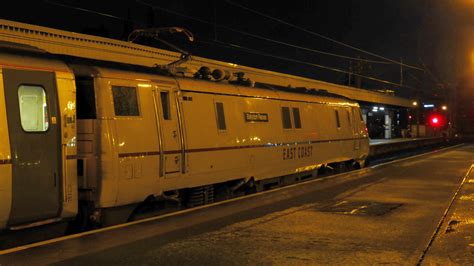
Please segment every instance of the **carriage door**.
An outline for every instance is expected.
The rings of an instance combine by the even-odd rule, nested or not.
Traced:
[[[9,225],[14,225],[51,218],[57,216],[59,212],[59,206],[61,179],[60,160],[61,156],[60,141],[60,117],[58,113],[58,99],[55,78],[55,74],[51,72],[29,71],[21,70],[3,69],[8,125],[12,158],[12,205]]]
[[[158,87],[154,92],[155,94],[155,104],[158,108],[157,117],[160,126],[161,132],[162,151],[160,151],[160,175],[165,177],[169,176],[173,176],[181,172],[182,168],[182,163],[183,156],[181,131],[179,125],[179,120],[180,120],[177,103],[176,94],[171,88]]]
[[[357,116],[356,111],[354,108],[350,108],[351,110],[352,123],[352,127],[354,142],[354,150],[359,150],[360,148],[360,121],[359,121]]]

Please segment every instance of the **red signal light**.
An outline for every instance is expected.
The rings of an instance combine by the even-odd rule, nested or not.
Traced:
[[[431,115],[429,118],[429,122],[431,126],[435,127],[439,127],[444,125],[445,121],[443,116],[439,115]]]

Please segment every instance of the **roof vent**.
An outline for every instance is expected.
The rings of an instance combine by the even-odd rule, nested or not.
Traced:
[[[211,76],[211,71],[209,67],[203,66],[194,74],[194,77],[198,79],[209,80],[211,79],[210,74]]]
[[[231,73],[229,71],[225,70],[218,69],[214,69],[211,74],[212,77],[217,81],[225,80],[229,80],[231,76]]]
[[[253,87],[255,86],[255,82],[248,78],[244,78],[245,73],[243,72],[236,72],[232,74],[236,77],[237,77],[237,79],[232,81],[229,81],[229,83],[234,84],[240,85]]]

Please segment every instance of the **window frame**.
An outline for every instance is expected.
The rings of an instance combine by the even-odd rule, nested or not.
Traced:
[[[170,91],[165,90],[161,90],[160,93],[160,101],[162,109],[161,108],[162,114],[163,121],[164,120],[168,121],[172,120],[171,107],[170,95]],[[167,106],[167,108],[166,113],[165,111],[165,107],[163,103],[163,94],[166,94]],[[165,112],[167,115],[168,116],[165,116]]]
[[[301,117],[301,113],[299,107],[292,107],[293,118],[294,126],[293,128],[296,129],[302,129]],[[296,109],[297,112],[295,112]],[[297,113],[297,116],[296,114]]]
[[[218,131],[221,132],[226,132],[227,130],[227,125],[225,117],[225,111],[224,102],[222,101],[214,101],[214,107],[216,118],[216,126]],[[220,118],[222,118],[224,128],[221,128]],[[221,106],[222,108],[222,112],[220,113],[218,106]]]
[[[336,128],[339,129],[341,128],[341,126],[339,114],[339,110],[335,109],[334,111],[335,111],[336,124]]]
[[[122,85],[118,85],[116,83],[115,85],[111,85],[111,89],[113,106],[113,113],[115,118],[140,118],[142,115],[140,104],[140,101],[139,90],[137,86]],[[137,110],[138,114],[136,115],[118,115],[116,112],[116,103],[114,93],[114,88],[123,88],[134,89],[135,91],[136,98]]]
[[[352,113],[350,110],[352,109],[348,109],[346,110],[348,121],[348,127],[351,128],[353,127],[352,118],[351,112]]]
[[[291,110],[289,106],[281,106],[281,110],[282,124],[282,128],[286,130],[291,129],[293,129],[293,124],[291,120]],[[285,119],[286,117],[288,118],[287,121],[289,123],[285,123]],[[285,115],[285,110],[287,110],[287,115]],[[288,126],[290,127],[287,127]]]
[[[27,134],[43,134],[49,132],[49,131],[51,127],[51,112],[50,108],[48,92],[47,91],[43,85],[39,84],[21,83],[17,88],[18,104],[18,108],[20,123],[20,127],[23,132]],[[38,131],[28,131],[23,127],[22,118],[21,106],[20,97],[19,92],[20,94],[20,88],[23,87],[35,87],[43,89],[47,110],[47,119],[48,126],[46,130]]]

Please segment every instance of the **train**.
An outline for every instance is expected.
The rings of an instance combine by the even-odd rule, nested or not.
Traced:
[[[245,78],[245,73],[235,73],[223,80],[221,70],[202,67],[190,78],[149,67],[64,56],[52,55],[32,46],[2,41],[0,52],[0,231],[22,230],[53,223],[67,222],[84,230],[92,225],[105,226],[129,220],[141,206],[169,200],[181,206],[198,206],[238,195],[257,192],[275,186],[299,181],[316,176],[324,169],[363,168],[369,152],[369,139],[358,103],[348,98],[316,88],[299,88],[257,83]]]

